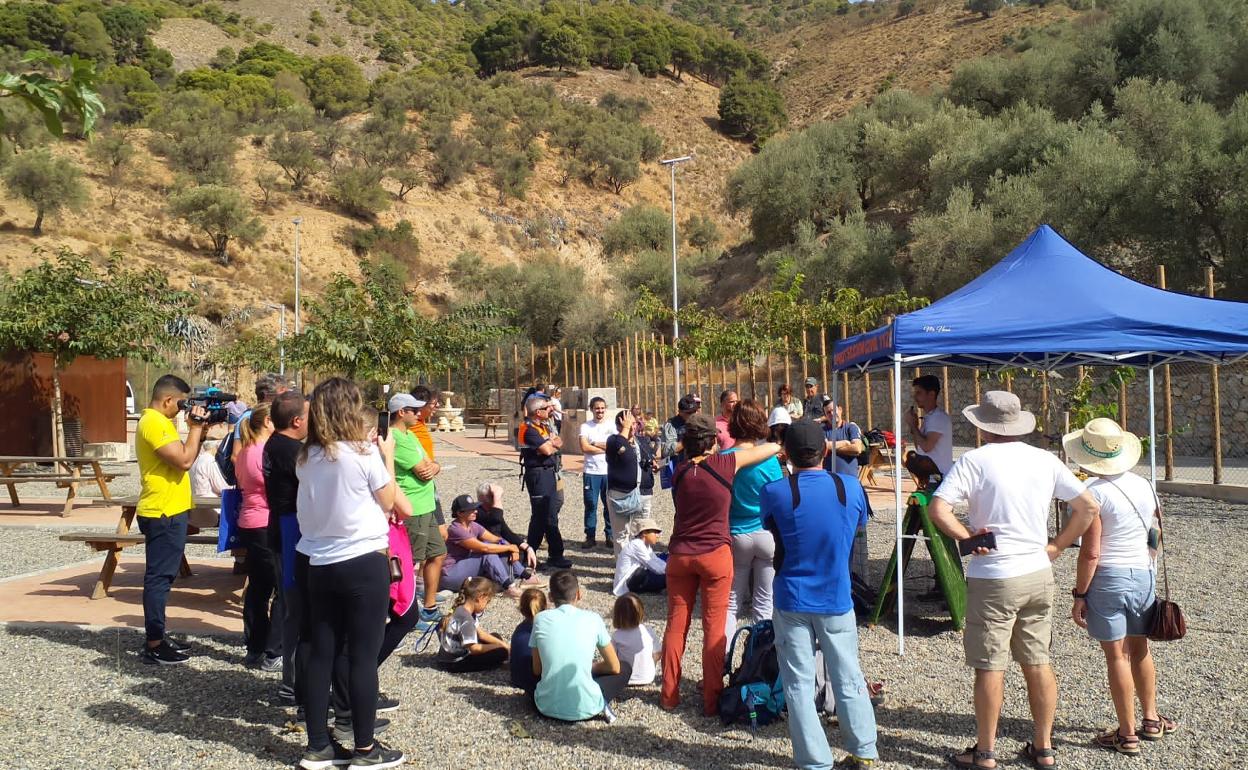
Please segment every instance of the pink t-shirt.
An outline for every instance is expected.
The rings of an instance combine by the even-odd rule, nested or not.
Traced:
[[[725,450],[731,448],[735,445],[735,440],[730,436],[728,420],[721,415],[715,418],[715,423],[719,450]]]
[[[248,529],[263,528],[268,526],[270,518],[264,477],[262,467],[264,442],[259,442],[243,448],[240,452],[236,462],[235,470],[239,488],[243,491],[242,502],[238,522],[239,527]]]

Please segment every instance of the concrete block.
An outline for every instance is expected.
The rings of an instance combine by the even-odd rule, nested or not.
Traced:
[[[127,462],[130,458],[130,445],[119,442],[106,442],[102,443],[90,443],[84,444],[83,451],[84,456],[111,462]]]

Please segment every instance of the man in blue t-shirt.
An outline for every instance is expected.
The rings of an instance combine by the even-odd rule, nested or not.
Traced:
[[[849,561],[856,530],[866,524],[868,507],[865,492],[855,476],[829,474],[820,467],[828,448],[823,429],[818,423],[801,419],[788,427],[784,447],[795,470],[789,478],[772,481],[763,487],[761,503],[762,521],[775,537],[774,626],[779,663],[789,715],[788,722],[796,763],[800,768],[831,767],[834,759],[815,706],[815,646],[822,650],[848,756],[836,767],[867,768],[878,758],[876,721],[858,658],[857,628],[852,596]]]
[[[842,473],[857,478],[859,467],[859,456],[864,449],[862,431],[855,423],[843,421],[841,408],[830,400],[825,403],[824,413],[827,420],[823,425],[825,437],[828,444],[828,452],[824,459],[823,468],[831,472]]]

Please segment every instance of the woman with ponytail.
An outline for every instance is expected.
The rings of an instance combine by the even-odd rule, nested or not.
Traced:
[[[512,685],[519,688],[532,695],[539,680],[533,671],[531,641],[533,622],[537,615],[548,608],[547,597],[542,590],[535,588],[528,588],[520,595],[519,608],[523,619],[511,636],[511,653],[510,664]]]
[[[248,582],[243,599],[243,612],[247,630],[247,651],[243,664],[266,671],[281,671],[283,646],[281,621],[273,624],[269,606],[278,586],[278,561],[269,539],[270,514],[263,468],[263,453],[265,445],[273,431],[269,404],[263,403],[251,410],[240,426],[241,449],[235,463],[236,480],[243,496],[238,519],[238,546],[246,549]]]
[[[440,649],[436,660],[440,668],[453,673],[462,673],[489,670],[501,665],[508,659],[510,644],[478,627],[479,620],[495,594],[495,585],[493,581],[483,577],[468,577],[463,583],[455,600],[451,615],[443,620],[439,633]]]

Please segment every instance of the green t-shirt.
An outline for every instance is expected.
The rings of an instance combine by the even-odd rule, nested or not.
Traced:
[[[411,503],[414,515],[428,515],[436,506],[434,481],[423,481],[416,476],[412,468],[424,461],[427,456],[417,437],[410,431],[402,430],[394,430],[395,442],[394,459],[396,482]]]

